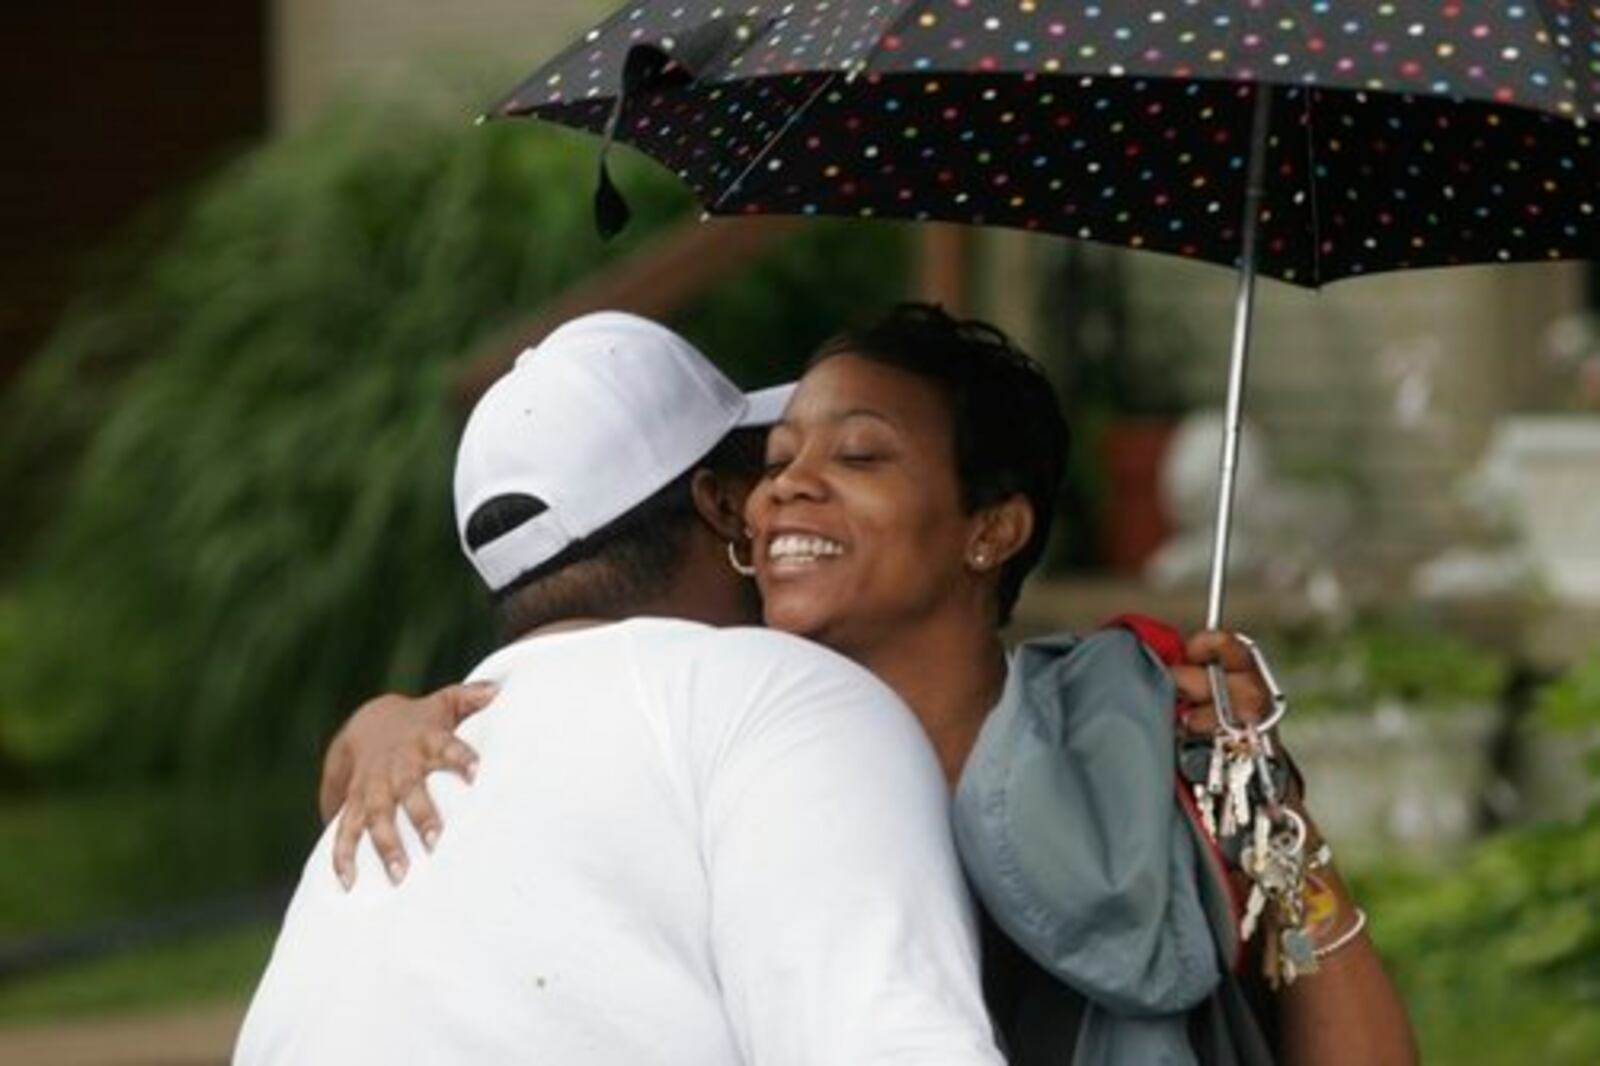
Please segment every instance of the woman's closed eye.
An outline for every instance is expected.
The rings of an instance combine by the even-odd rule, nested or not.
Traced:
[[[869,434],[854,433],[843,435],[836,443],[832,450],[833,459],[845,465],[855,467],[871,466],[891,460],[895,455],[895,449],[886,441],[882,439],[883,434]]]

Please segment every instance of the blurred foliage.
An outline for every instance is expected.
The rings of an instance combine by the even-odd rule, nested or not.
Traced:
[[[1591,654],[1554,681],[1542,688],[1536,698],[1534,708],[1536,721],[1549,728],[1565,732],[1580,732],[1600,728],[1600,654]]]
[[[277,936],[277,922],[253,924],[226,934],[185,939],[77,965],[48,970],[20,980],[0,984],[0,1024],[63,1020],[80,1016],[151,1011],[213,1003],[232,1009],[250,997],[267,963]]]
[[[1600,815],[1599,811],[1581,822],[1535,826],[1498,835],[1477,845],[1459,867],[1444,875],[1368,878],[1358,891],[1372,912],[1376,939],[1402,988],[1422,1038],[1425,1062],[1576,1066],[1600,1062]]]
[[[1466,704],[1480,705],[1498,700],[1506,690],[1510,665],[1502,658],[1461,639],[1438,626],[1396,616],[1364,619],[1335,634],[1318,634],[1305,643],[1287,647],[1285,683],[1297,710],[1366,713],[1384,700],[1399,701],[1420,710],[1453,708]]]
[[[607,247],[594,234],[590,213],[595,141],[528,122],[473,126],[414,106],[368,103],[338,109],[305,134],[264,147],[208,181],[158,244],[118,258],[140,268],[88,294],[0,407],[0,559],[0,777],[11,783],[226,775],[311,766],[335,720],[378,689],[424,689],[459,676],[490,644],[486,608],[453,537],[448,480],[460,414],[448,403],[458,360],[488,337],[692,210],[687,193],[651,163],[617,160],[636,218],[625,238]],[[776,378],[843,319],[904,293],[903,230],[819,223],[684,316],[683,326],[745,380]]]
[[[1534,698],[1531,719],[1532,728],[1556,738],[1564,755],[1575,760],[1589,779],[1587,792],[1579,804],[1600,813],[1600,652],[1582,659],[1557,678],[1541,687]],[[1596,839],[1591,845],[1600,850],[1600,839]],[[1575,782],[1573,787],[1582,788],[1582,782]]]
[[[238,783],[124,788],[115,791],[40,797],[11,797],[0,809],[0,854],[27,859],[0,864],[0,941],[131,919],[191,901],[258,891],[265,886],[286,885],[301,864],[318,829],[311,781],[304,775]]]

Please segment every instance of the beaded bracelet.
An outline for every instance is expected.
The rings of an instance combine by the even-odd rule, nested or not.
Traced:
[[[1330,943],[1316,948],[1314,954],[1318,960],[1325,959],[1354,941],[1363,932],[1368,920],[1366,912],[1357,906],[1355,920],[1351,927]]]

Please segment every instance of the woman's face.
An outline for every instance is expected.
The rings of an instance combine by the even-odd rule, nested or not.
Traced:
[[[769,435],[767,472],[746,505],[767,624],[778,629],[804,635],[858,657],[897,632],[908,630],[956,597],[971,595],[973,578],[966,568],[966,554],[975,519],[962,511],[949,409],[935,385],[908,372],[848,354],[825,359],[804,376],[781,423]]]

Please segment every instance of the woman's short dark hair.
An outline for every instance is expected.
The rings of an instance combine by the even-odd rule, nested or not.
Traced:
[[[1025,577],[1039,563],[1048,541],[1061,488],[1069,433],[1052,386],[1037,363],[994,326],[980,321],[956,319],[937,305],[904,302],[865,327],[844,331],[825,342],[811,358],[809,366],[846,353],[906,371],[935,384],[947,402],[951,415],[956,469],[964,507],[970,514],[1021,493],[1033,507],[1034,527],[1029,541],[1001,570],[999,590],[999,623],[1008,623]]]

